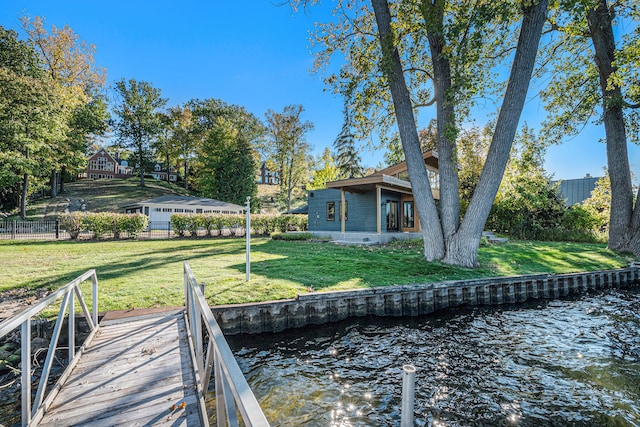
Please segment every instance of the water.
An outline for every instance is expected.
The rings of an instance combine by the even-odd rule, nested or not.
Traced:
[[[480,307],[450,310],[419,318],[399,319],[362,318],[330,325],[310,327],[284,333],[229,337],[229,342],[250,385],[273,426],[396,426],[400,424],[402,364],[416,365],[416,426],[640,426],[640,289],[626,291],[613,291],[572,300],[542,301],[518,307]]]

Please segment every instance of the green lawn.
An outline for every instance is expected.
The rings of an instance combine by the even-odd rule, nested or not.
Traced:
[[[182,261],[188,260],[198,281],[207,283],[206,295],[211,305],[289,298],[307,292],[351,289],[414,283],[425,283],[444,280],[547,272],[554,273],[616,268],[625,266],[629,260],[606,249],[603,245],[537,242],[511,242],[506,244],[485,246],[480,249],[481,268],[475,269],[456,268],[439,263],[426,263],[422,257],[421,244],[403,244],[375,247],[349,247],[319,242],[292,242],[252,239],[251,283],[245,283],[245,241],[241,239],[214,239],[182,240],[169,240],[78,242],[1,241],[0,249],[3,271],[0,291],[21,287],[33,289],[42,287],[57,288],[91,268],[96,269],[100,286],[99,310],[179,305],[183,303]]]

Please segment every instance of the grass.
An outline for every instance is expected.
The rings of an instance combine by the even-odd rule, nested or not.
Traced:
[[[607,250],[603,245],[589,244],[534,242],[514,242],[480,247],[480,269],[457,268],[437,262],[428,264],[422,257],[421,243],[406,243],[377,247],[336,246],[332,243],[275,241],[268,239],[252,239],[251,282],[245,283],[245,241],[241,239],[170,240],[66,242],[0,242],[0,257],[3,261],[3,279],[0,285],[0,292],[21,287],[56,289],[91,268],[96,268],[100,286],[99,310],[173,306],[183,304],[182,262],[188,260],[197,279],[207,284],[206,297],[211,305],[293,298],[302,293],[352,289],[415,283],[425,283],[445,280],[538,273],[559,273],[618,268],[626,265],[630,259]],[[88,285],[84,295],[90,294]]]

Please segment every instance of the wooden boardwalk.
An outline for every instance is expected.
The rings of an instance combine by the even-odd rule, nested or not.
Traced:
[[[41,426],[114,426],[118,425],[135,426],[202,426],[201,403],[197,396],[191,351],[188,344],[186,327],[182,312],[166,315],[131,319],[103,324],[39,424]]]

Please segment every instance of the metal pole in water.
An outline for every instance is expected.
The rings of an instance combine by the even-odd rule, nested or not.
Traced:
[[[415,385],[415,376],[416,368],[412,365],[406,364],[408,365],[403,365],[403,376],[402,399],[401,422],[401,427],[414,427],[414,407]]]
[[[251,197],[247,195],[246,202],[246,282],[250,282],[250,229],[251,225],[250,210],[250,201]]]

